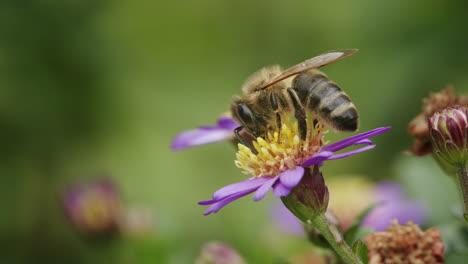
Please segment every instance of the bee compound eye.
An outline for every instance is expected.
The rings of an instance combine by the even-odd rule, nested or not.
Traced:
[[[239,117],[245,125],[251,125],[253,122],[254,124],[254,118],[253,113],[248,105],[242,103],[238,105],[238,111]]]

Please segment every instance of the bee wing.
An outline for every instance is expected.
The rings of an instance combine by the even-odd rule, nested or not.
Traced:
[[[358,51],[358,49],[341,49],[339,50],[334,50],[320,55],[307,60],[303,62],[289,68],[285,70],[279,75],[267,83],[260,86],[257,90],[262,90],[287,78],[293,76],[311,69],[318,68],[330,64],[348,57],[352,55]]]

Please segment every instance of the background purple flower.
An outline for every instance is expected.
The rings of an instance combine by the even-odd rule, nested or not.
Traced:
[[[274,224],[278,229],[296,236],[304,236],[304,228],[302,222],[287,209],[282,202],[278,201],[279,202],[274,202],[270,212],[274,220]]]
[[[403,191],[398,184],[390,182],[383,182],[378,184],[377,184],[373,190],[373,196],[375,197],[375,201],[380,203],[377,207],[372,210],[362,223],[363,226],[371,227],[377,231],[382,231],[386,230],[387,226],[391,225],[391,219],[397,219],[402,224],[406,224],[409,220],[419,225],[423,224],[427,218],[426,206],[420,201],[412,200],[408,200],[405,196]]]
[[[408,200],[405,195],[401,186],[396,183],[387,182],[383,182],[372,186],[367,192],[360,188],[355,188],[356,193],[346,193],[336,194],[341,188],[329,183],[330,199],[335,201],[336,206],[330,205],[329,210],[333,211],[341,223],[345,223],[344,229],[348,228],[350,224],[355,219],[342,219],[351,217],[350,212],[343,212],[344,209],[356,210],[351,214],[355,217],[366,207],[373,203],[380,202],[380,204],[370,212],[361,225],[367,227],[374,229],[376,231],[382,231],[392,224],[391,220],[396,219],[401,223],[405,223],[410,220],[417,224],[424,224],[427,219],[426,208],[422,202],[413,200]],[[293,235],[303,235],[304,231],[301,223],[282,203],[278,202],[273,204],[271,212],[275,225],[282,230]],[[340,204],[347,204],[347,209],[337,205],[337,201]],[[367,200],[367,205],[363,205],[359,200]],[[362,196],[354,199],[356,195]]]
[[[67,217],[71,224],[80,232],[93,235],[104,234],[111,234],[117,231],[119,227],[121,203],[120,202],[120,195],[114,184],[109,179],[101,179],[85,184],[70,185],[64,194],[63,201],[63,206]]]
[[[240,126],[240,125],[231,118],[227,116],[221,116],[218,120],[216,125],[212,126],[205,126],[190,130],[184,131],[175,136],[172,142],[171,147],[172,150],[182,150],[188,148],[205,144],[213,143],[223,141],[230,140],[234,138],[234,134],[233,130]]]

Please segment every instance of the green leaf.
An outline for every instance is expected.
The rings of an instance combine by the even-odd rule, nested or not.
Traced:
[[[359,239],[352,245],[352,249],[355,254],[362,260],[363,264],[368,264],[368,258],[367,254],[368,250],[366,244]]]
[[[352,244],[363,235],[363,228],[360,228],[360,225],[364,219],[365,219],[372,209],[373,209],[380,204],[378,203],[374,203],[368,207],[357,216],[359,217],[356,218],[351,226],[344,235],[345,240],[347,244]],[[364,233],[368,235],[368,231]]]

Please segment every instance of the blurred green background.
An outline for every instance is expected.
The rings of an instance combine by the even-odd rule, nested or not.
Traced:
[[[1,263],[192,263],[203,243],[214,239],[226,242],[239,250],[250,263],[272,263],[279,256],[290,256],[308,247],[307,242],[275,232],[268,212],[273,196],[256,204],[246,197],[214,215],[202,216],[204,208],[195,203],[209,198],[212,192],[225,185],[242,180],[243,176],[233,163],[234,149],[226,142],[175,153],[169,150],[170,141],[179,131],[214,123],[220,114],[226,111],[232,95],[240,93],[240,87],[247,76],[263,66],[277,63],[287,67],[328,50],[343,48],[359,48],[360,52],[352,57],[322,69],[350,95],[360,112],[362,132],[380,126],[393,126],[391,131],[375,139],[378,147],[370,152],[335,162],[324,168],[325,177],[338,177],[344,174],[364,175],[375,180],[394,179],[403,182],[411,196],[428,200],[433,206],[429,226],[443,226],[450,221],[452,205],[456,199],[455,189],[431,159],[403,156],[402,151],[410,147],[412,140],[406,131],[407,124],[420,110],[422,98],[450,84],[460,93],[466,92],[468,85],[467,17],[464,1],[439,1],[435,0],[395,1],[304,1],[247,1],[135,1],[47,0],[25,1],[4,0],[0,2],[0,174],[0,245]],[[108,244],[95,244],[81,238],[66,221],[60,207],[60,197],[67,184],[107,174],[118,183],[126,205],[135,204],[149,208],[153,215],[153,230],[145,237],[120,239]],[[348,136],[339,134],[328,137],[333,140]]]

